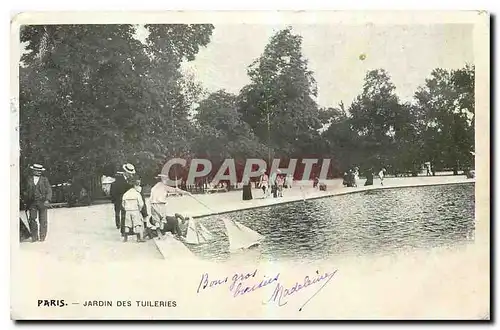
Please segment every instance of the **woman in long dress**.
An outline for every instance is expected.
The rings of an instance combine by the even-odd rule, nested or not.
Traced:
[[[366,172],[366,180],[364,186],[374,185],[373,184],[373,171],[374,170],[370,169]]]
[[[251,184],[250,179],[248,182],[243,184],[243,200],[252,200],[253,196],[252,198]]]

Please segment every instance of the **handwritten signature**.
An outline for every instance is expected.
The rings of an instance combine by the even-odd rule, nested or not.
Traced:
[[[311,278],[309,276],[305,276],[303,280],[299,284],[298,280],[291,288],[286,288],[278,282],[273,293],[267,302],[276,302],[280,307],[285,306],[288,302],[286,297],[295,294],[303,289],[315,284],[323,282],[323,284],[299,309],[300,312],[329,282],[337,272],[337,270],[335,270],[330,273],[327,272],[321,275],[317,272],[315,277]]]
[[[231,277],[225,277],[221,279],[217,279],[211,280],[208,273],[203,273],[198,286],[197,293],[204,290],[211,289],[224,286],[230,283],[229,290],[234,297],[242,296],[268,286],[273,283],[276,283],[272,294],[265,304],[272,303],[276,303],[280,307],[285,306],[288,302],[288,297],[295,294],[303,289],[316,284],[323,283],[321,287],[299,308],[300,312],[326,285],[333,277],[338,270],[321,274],[317,271],[315,276],[305,276],[302,280],[298,281],[291,287],[287,288],[279,282],[280,276],[280,272],[272,276],[265,276],[259,281],[248,284],[246,281],[256,278],[257,272],[257,268],[253,272],[245,273],[237,273]]]

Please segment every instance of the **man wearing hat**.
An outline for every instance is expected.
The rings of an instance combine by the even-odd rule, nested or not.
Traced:
[[[125,212],[122,205],[122,197],[129,189],[133,188],[133,184],[130,182],[133,177],[136,173],[134,165],[127,163],[122,166],[122,171],[118,171],[114,181],[111,185],[110,190],[111,199],[114,205],[115,217],[115,222],[116,228],[121,230],[122,236],[124,233]]]
[[[175,224],[176,216],[172,216],[168,210],[168,197],[170,193],[184,194],[188,194],[188,193],[178,188],[169,187],[162,179],[166,176],[161,174],[156,177],[160,179],[152,188],[150,197],[151,213],[151,222],[156,229],[158,236],[162,236],[167,231],[172,231],[174,230],[166,230],[168,224],[170,220],[172,228],[177,228]]]
[[[32,240],[33,242],[45,240],[47,233],[47,227],[48,223],[47,218],[47,209],[52,196],[52,190],[48,179],[44,176],[42,174],[45,170],[43,166],[39,164],[33,164],[30,168],[32,171],[32,176],[30,176],[28,180],[24,198],[27,208],[29,211],[29,224]],[[37,217],[38,217],[40,228],[38,228]]]

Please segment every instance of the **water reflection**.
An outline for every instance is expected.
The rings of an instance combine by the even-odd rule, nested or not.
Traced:
[[[474,184],[458,184],[452,185],[378,190],[314,200],[310,200],[251,210],[236,212],[225,215],[263,234],[266,238],[259,250],[259,257],[269,260],[292,258],[322,259],[333,255],[362,254],[389,252],[406,248],[420,248],[448,244],[468,239],[474,231]],[[222,222],[215,217],[201,218],[206,227],[220,237],[216,243],[193,248],[193,252],[203,258],[223,260],[229,258],[228,243]]]

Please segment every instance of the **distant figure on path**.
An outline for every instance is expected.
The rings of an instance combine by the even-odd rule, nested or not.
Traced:
[[[263,170],[261,175],[259,185],[263,191],[263,198],[265,198],[268,196],[269,192],[269,178],[265,171]]]
[[[349,169],[348,172],[344,172],[343,181],[344,188],[345,187],[354,187],[355,185],[355,177],[353,172],[352,169]]]
[[[429,163],[427,163],[426,166],[426,171],[427,171],[426,175],[428,176],[432,176],[431,168],[431,164]]]
[[[385,175],[386,169],[384,168],[382,168],[378,174],[378,175],[380,179],[382,187],[383,186],[383,182]]]
[[[32,171],[32,176],[29,178],[25,192],[24,200],[26,203],[26,207],[29,211],[29,225],[31,234],[32,242],[43,241],[46,239],[47,231],[48,227],[47,210],[49,203],[52,198],[52,189],[49,180],[41,174],[46,170],[41,164],[33,164],[30,168]],[[38,229],[37,217],[38,216],[40,227]]]
[[[344,172],[343,177],[343,185],[344,187],[348,187],[349,185],[349,176],[347,172]]]
[[[278,168],[278,170],[272,172],[269,179],[269,183],[272,195],[275,199],[278,195],[278,190],[277,181],[279,173],[281,173],[281,172]]]
[[[366,173],[366,180],[364,186],[368,186],[373,185],[373,173],[372,169],[369,169]]]
[[[354,170],[353,175],[354,173],[354,186],[357,187],[357,182],[359,179],[359,167],[355,167]]]
[[[277,196],[279,197],[283,197],[283,192],[284,188],[285,178],[281,175],[279,170],[278,169],[279,173],[276,180],[277,184]]]
[[[250,179],[248,182],[243,184],[243,194],[242,199],[245,200],[251,200],[253,199],[252,194],[251,188],[251,184]]]
[[[293,184],[293,176],[292,174],[288,174],[285,178],[285,182],[284,187],[288,189],[291,189]]]
[[[319,179],[316,175],[313,180],[313,188],[318,188],[319,180]]]

